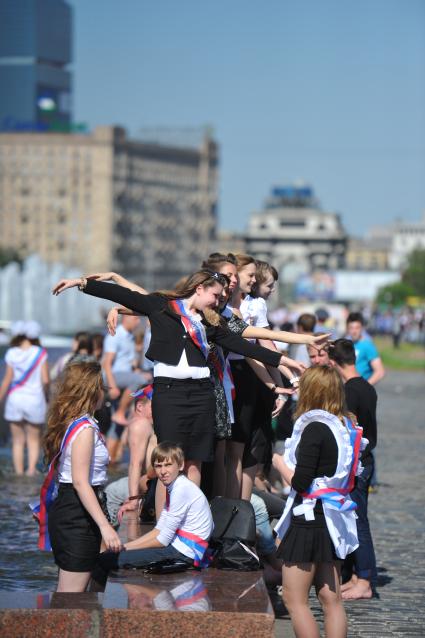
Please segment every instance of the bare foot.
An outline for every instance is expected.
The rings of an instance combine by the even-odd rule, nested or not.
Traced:
[[[342,592],[342,599],[345,600],[372,599],[373,593],[369,581],[362,579],[358,579],[357,583],[348,589]]]
[[[38,475],[40,474],[37,469],[32,470],[28,469],[27,469],[25,473],[25,476],[29,477],[33,477]]]
[[[356,575],[353,575],[351,579],[345,583],[341,585],[341,592],[347,591],[349,589],[356,585],[358,580]]]
[[[111,416],[111,420],[118,425],[124,426],[128,426],[128,421],[124,413],[120,412],[121,411],[117,411]]]

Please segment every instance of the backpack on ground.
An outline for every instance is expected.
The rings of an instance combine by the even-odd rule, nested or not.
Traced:
[[[210,505],[214,524],[214,529],[209,542],[212,557],[211,566],[221,569],[248,571],[261,569],[261,563],[254,549],[256,538],[255,514],[251,503],[246,500],[217,497],[212,500]]]

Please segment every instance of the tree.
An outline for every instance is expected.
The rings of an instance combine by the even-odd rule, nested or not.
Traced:
[[[19,254],[17,250],[13,248],[0,248],[0,268],[5,266],[11,262],[16,262],[20,264],[22,263],[22,259]]]
[[[425,249],[419,248],[414,250],[409,254],[406,269],[405,269],[402,277],[402,281],[413,289],[413,294],[421,297],[425,297]]]
[[[415,290],[409,285],[403,282],[396,282],[379,289],[376,300],[378,304],[384,304],[396,307],[404,305],[408,297],[415,295]]]

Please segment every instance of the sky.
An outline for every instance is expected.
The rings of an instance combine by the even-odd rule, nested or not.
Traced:
[[[68,0],[74,10],[74,120],[88,123],[91,128],[101,124],[121,124],[136,138],[141,130],[158,127],[182,129],[211,125],[220,147],[220,228],[244,232],[250,213],[261,208],[272,187],[301,181],[312,186],[324,210],[339,212],[349,234],[361,236],[372,226],[391,223],[396,217],[417,222],[425,209],[425,2],[421,0],[150,0]]]

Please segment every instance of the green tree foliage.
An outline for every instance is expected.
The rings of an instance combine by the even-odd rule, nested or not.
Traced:
[[[384,287],[379,290],[376,300],[378,304],[384,304],[396,307],[405,305],[407,297],[415,295],[415,290],[409,285],[403,282],[395,282]]]
[[[402,281],[413,289],[413,294],[421,297],[425,297],[425,249],[416,249],[409,254],[407,265],[402,277]]]
[[[20,264],[22,263],[22,259],[19,254],[18,251],[13,248],[0,248],[0,268],[4,267],[9,263],[14,261]]]

